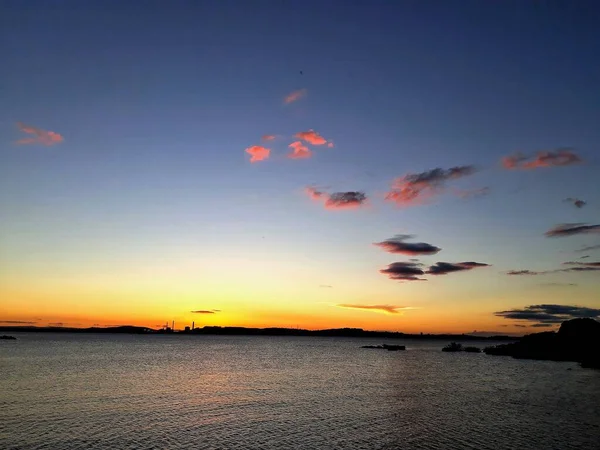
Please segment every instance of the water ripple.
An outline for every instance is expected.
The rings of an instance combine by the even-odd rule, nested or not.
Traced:
[[[406,341],[407,352],[378,352],[358,348],[369,340],[289,337],[132,336],[21,334],[18,340],[0,344],[0,448],[9,450],[138,449],[386,449],[599,449],[600,423],[600,372],[577,368],[576,364],[494,358],[481,354],[442,354],[438,342]]]

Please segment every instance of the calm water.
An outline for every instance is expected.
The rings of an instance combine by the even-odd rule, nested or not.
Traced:
[[[382,340],[299,337],[246,337],[17,334],[18,341],[0,341],[0,449],[9,449],[247,449],[303,448],[308,449],[594,449],[600,448],[600,371],[580,369],[577,364],[516,360],[479,354],[448,354],[440,351],[445,342],[406,341],[407,352],[394,352],[360,349],[360,345],[387,342]]]

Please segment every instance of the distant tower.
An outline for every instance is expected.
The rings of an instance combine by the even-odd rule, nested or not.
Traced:
[[[195,323],[193,320],[192,325],[192,329],[193,331],[195,327]]]
[[[174,319],[172,322],[172,327],[171,327],[173,331],[175,330],[174,325]]]

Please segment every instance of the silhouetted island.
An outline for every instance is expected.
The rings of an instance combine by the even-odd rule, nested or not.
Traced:
[[[462,345],[458,343],[454,342],[451,342],[451,343],[444,347],[442,349],[443,352],[459,352],[463,351]]]
[[[463,351],[469,353],[481,353],[482,351],[479,347],[471,346],[468,346],[464,347]]]
[[[584,367],[600,369],[600,322],[590,318],[579,318],[563,322],[558,332],[544,332],[526,335],[517,342],[488,347],[484,350],[486,354],[511,356],[515,358],[560,361],[571,361],[578,362]]]
[[[403,345],[397,345],[384,344],[380,345],[366,345],[361,347],[361,348],[374,349],[382,349],[390,351],[393,351],[406,350],[406,347]]]
[[[316,330],[311,330],[292,328],[256,328],[211,326],[175,331],[169,328],[157,329],[125,325],[114,327],[100,327],[80,328],[58,327],[14,326],[0,326],[0,331],[15,332],[51,332],[88,333],[111,333],[144,334],[193,335],[236,335],[259,336],[307,336],[330,337],[347,337],[393,339],[422,339],[427,340],[434,339],[438,340],[475,341],[514,341],[519,338],[502,335],[484,337],[465,334],[411,334],[399,332],[379,331],[370,331],[357,328],[347,328]]]

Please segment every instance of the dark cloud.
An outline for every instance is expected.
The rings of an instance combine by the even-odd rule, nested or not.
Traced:
[[[354,191],[350,191],[346,192],[336,192],[331,194],[325,203],[326,208],[332,209],[347,208],[355,208],[359,207],[365,203],[367,199],[367,197],[364,192]]]
[[[587,204],[588,203],[580,199],[574,198],[567,198],[563,201],[565,202],[572,203],[575,207],[580,208],[581,208]]]
[[[523,320],[546,324],[556,324],[568,320],[576,318],[600,318],[600,309],[569,305],[545,304],[527,306],[522,309],[516,309],[504,311],[500,311],[493,313],[497,316],[513,320]]]
[[[566,166],[582,162],[581,158],[571,149],[566,148],[553,151],[544,151],[538,152],[536,156],[529,156],[519,153],[502,158],[502,166],[507,169],[532,169],[552,167]]]
[[[55,322],[53,323],[48,323],[48,326],[53,327],[63,327],[65,324],[62,322]]]
[[[586,266],[582,266],[584,267],[573,267],[566,269],[555,270],[557,271],[555,272],[583,272],[600,271],[600,267]]]
[[[545,236],[550,237],[561,237],[574,235],[579,234],[600,233],[600,224],[590,225],[583,223],[566,223],[557,225],[545,233]]]
[[[365,205],[367,201],[367,197],[365,193],[357,191],[337,192],[330,194],[328,194],[315,188],[315,187],[310,186],[304,189],[305,191],[310,198],[316,201],[323,201],[326,209],[334,210],[339,209],[355,209]]]
[[[25,325],[33,325],[37,323],[33,321],[28,321],[10,320],[0,320],[1,325],[2,324],[6,324]]]
[[[586,259],[590,257],[590,255],[584,255],[586,256],[582,256],[578,259]]]
[[[427,273],[433,275],[444,275],[449,273],[470,270],[477,267],[487,267],[491,265],[485,263],[471,262],[448,263],[446,262],[437,262],[436,264],[429,267]]]
[[[415,262],[395,262],[388,265],[387,269],[381,269],[380,273],[387,275],[390,279],[394,280],[403,281],[427,281],[417,277],[425,274],[425,272],[419,267],[423,265]]]
[[[543,273],[544,272],[540,272],[528,270],[512,270],[507,272],[507,275],[518,276],[524,275],[529,276],[539,275]]]
[[[539,271],[534,271],[526,269],[524,270],[512,270],[507,272],[507,275],[518,276],[532,276],[552,274],[564,272],[585,272],[596,271],[600,270],[600,262],[589,262],[591,263],[570,261],[562,264],[566,265],[572,265],[577,266],[568,268]]]
[[[565,265],[586,266],[584,267],[600,267],[600,262],[587,262],[573,261],[570,261],[562,263]]]
[[[193,311],[189,311],[192,313],[197,314],[215,314],[216,312],[220,312],[220,310],[197,310]]]
[[[385,199],[394,202],[400,206],[411,206],[423,203],[444,192],[448,181],[468,176],[476,172],[476,168],[470,165],[468,166],[458,166],[447,169],[438,168],[419,173],[410,173],[394,180],[391,190],[387,193]]]
[[[542,327],[551,327],[556,326],[556,324],[548,323],[539,323],[529,326],[533,328]]]
[[[392,238],[386,240],[382,242],[375,243],[373,244],[390,253],[409,255],[431,255],[436,254],[442,249],[427,243],[419,242],[421,243],[409,243],[404,241],[415,237],[411,235],[397,235]]]
[[[549,286],[560,287],[573,286],[577,286],[577,284],[575,283],[563,283],[555,282],[551,282],[549,283],[540,283],[541,286]]]
[[[367,305],[345,304],[338,304],[337,307],[353,309],[359,309],[373,311],[378,312],[382,312],[390,314],[399,314],[402,310],[411,309],[410,307],[397,306],[389,305]]]

